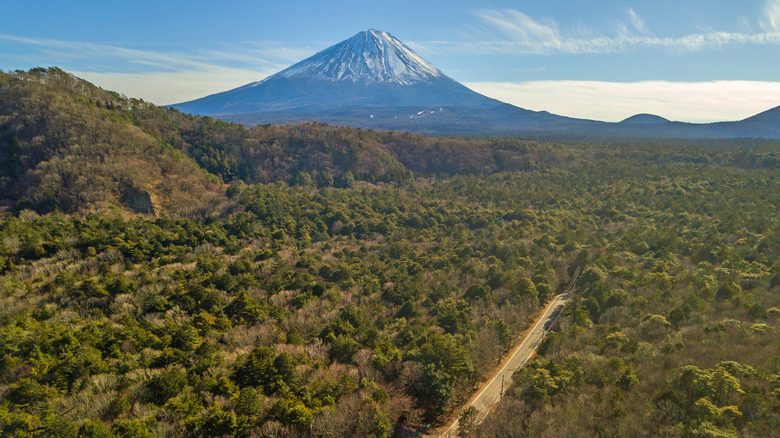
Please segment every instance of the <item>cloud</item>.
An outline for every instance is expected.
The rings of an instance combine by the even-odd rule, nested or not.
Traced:
[[[497,82],[477,82],[465,83],[469,88],[486,95],[527,109],[544,110],[561,115],[615,122],[640,113],[652,113],[674,121],[706,122],[740,120],[780,105],[780,82],[737,81],[687,82],[651,81],[627,83],[588,81],[535,81],[519,83]]]
[[[780,45],[780,0],[768,0],[762,23],[763,33],[746,33],[711,30],[679,36],[654,36],[640,16],[632,9],[628,9],[628,22],[620,23],[618,34],[608,35],[589,29],[564,30],[554,21],[543,22],[535,20],[519,11],[511,9],[480,11],[477,16],[485,26],[480,31],[482,38],[472,35],[470,42],[454,41],[438,41],[415,44],[420,48],[436,53],[448,52],[474,54],[506,54],[529,55],[574,54],[604,54],[626,52],[652,48],[663,49],[678,53],[695,52],[733,44],[746,45]]]
[[[628,11],[629,19],[632,26],[638,31],[643,34],[649,33],[642,18],[637,15],[633,9],[634,8],[629,8]]]
[[[761,22],[762,29],[768,32],[776,32],[780,31],[780,0],[767,0],[764,9],[764,16]]]
[[[285,68],[292,63],[297,62],[314,54],[317,51],[309,47],[297,47],[287,46],[282,43],[273,41],[253,41],[236,46],[234,45],[227,49],[211,50],[203,51],[198,55],[210,60],[219,60],[234,61],[249,65],[259,64],[263,65],[272,64],[276,65],[279,69]]]
[[[259,80],[288,66],[291,62],[312,53],[309,48],[297,48],[271,42],[254,42],[222,48],[209,48],[193,53],[160,52],[134,49],[111,45],[48,39],[32,38],[0,34],[0,41],[25,47],[23,60],[33,64],[23,67],[57,65],[101,87],[135,97],[139,97],[157,104],[170,104],[194,99]],[[20,56],[0,55],[4,63],[18,64]],[[28,49],[33,46],[38,51]],[[21,68],[16,65],[10,68]],[[70,65],[79,66],[73,69]]]
[[[503,11],[490,10],[482,12],[478,14],[483,20],[505,35],[517,42],[527,42],[546,41],[553,45],[558,44],[562,39],[556,23],[544,24],[535,21],[521,12],[514,10],[508,9]]]
[[[167,105],[192,100],[216,93],[229,90],[257,80],[257,72],[235,69],[228,72],[209,71],[171,72],[124,73],[105,72],[69,71],[74,75],[93,83],[105,89],[118,92],[131,97],[140,98],[158,105]]]
[[[0,40],[58,50],[57,54],[62,57],[87,59],[92,58],[118,58],[133,64],[144,66],[168,69],[197,68],[211,68],[216,66],[212,64],[196,60],[189,56],[181,54],[170,54],[151,51],[146,51],[115,46],[90,43],[66,41],[49,39],[39,39],[0,34]]]
[[[780,33],[749,34],[720,32],[712,32],[704,34],[692,34],[680,37],[671,37],[627,36],[611,37],[601,36],[587,39],[569,38],[541,41],[493,41],[471,42],[436,41],[424,43],[416,41],[415,46],[418,50],[425,50],[434,53],[495,54],[534,55],[571,54],[605,54],[625,52],[646,48],[656,48],[667,49],[677,53],[690,53],[734,44],[749,45],[780,45]]]

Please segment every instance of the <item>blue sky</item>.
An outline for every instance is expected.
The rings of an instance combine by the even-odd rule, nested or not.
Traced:
[[[525,108],[572,116],[617,121],[639,112],[650,112],[675,120],[696,121],[735,120],[780,105],[780,0],[713,1],[703,0],[641,2],[624,0],[560,1],[488,1],[427,0],[382,2],[344,0],[336,1],[159,1],[110,2],[104,1],[3,0],[0,5],[0,69],[9,70],[55,65],[108,89],[161,104],[185,101],[259,80],[367,28],[389,31],[450,76],[483,93]]]

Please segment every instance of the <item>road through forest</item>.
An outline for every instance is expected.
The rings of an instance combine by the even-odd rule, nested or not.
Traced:
[[[534,324],[531,330],[521,342],[502,364],[497,372],[481,388],[462,409],[472,406],[476,408],[478,412],[476,423],[480,423],[489,413],[493,407],[500,399],[504,391],[511,385],[513,372],[523,366],[533,354],[550,329],[565,305],[571,298],[572,292],[580,271],[579,267],[565,291],[555,296]],[[440,433],[433,432],[430,436],[439,436],[443,438],[457,437],[458,428],[458,416],[454,421],[442,428]]]

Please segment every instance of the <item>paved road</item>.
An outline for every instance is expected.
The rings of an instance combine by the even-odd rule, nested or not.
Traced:
[[[484,419],[501,397],[503,393],[512,383],[512,373],[526,363],[549,331],[565,305],[571,298],[571,293],[579,273],[578,268],[566,290],[553,298],[535,324],[530,332],[498,371],[471,401],[464,407],[473,406],[478,409],[477,424]],[[458,420],[456,419],[440,436],[444,438],[456,437],[458,430]]]

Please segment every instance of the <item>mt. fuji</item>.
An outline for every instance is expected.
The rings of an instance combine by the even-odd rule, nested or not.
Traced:
[[[446,75],[389,33],[375,30],[367,30],[357,34],[265,79],[231,90],[171,106],[184,112],[212,116],[225,120],[250,125],[265,123],[292,123],[312,121],[363,128],[403,130],[432,135],[506,135],[561,134],[569,136],[620,136],[689,138],[780,137],[780,117],[776,110],[742,121],[698,125],[668,121],[660,117],[646,114],[634,116],[620,123],[610,123],[559,116],[543,111],[537,112],[510,105],[474,92]]]
[[[448,77],[389,33],[369,29],[354,36],[261,81],[248,84],[242,87],[172,106],[185,112],[223,116],[252,113],[304,112],[397,107],[431,107],[436,109],[446,106],[495,106],[501,103],[474,92]],[[258,115],[258,122],[265,118]]]

